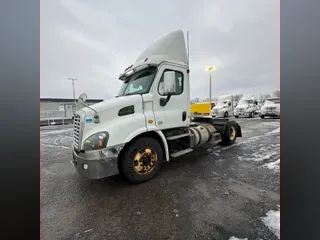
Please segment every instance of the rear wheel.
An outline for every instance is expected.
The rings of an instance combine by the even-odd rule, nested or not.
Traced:
[[[253,118],[254,116],[254,112],[250,112],[249,115],[250,118]]]
[[[235,116],[233,117],[238,118],[240,116]]]
[[[266,117],[264,115],[260,115],[260,118],[263,119]]]
[[[225,133],[221,136],[222,138],[222,140],[221,144],[224,145],[231,145],[235,143],[237,136],[237,124],[236,126],[235,122],[229,122],[226,124]]]
[[[224,115],[225,118],[229,117],[228,116],[228,112],[225,112]]]
[[[129,146],[123,156],[122,164],[122,173],[130,182],[137,183],[141,183],[149,180],[155,176],[159,171],[161,167],[163,160],[163,152],[162,147],[156,139],[148,137],[144,137],[136,140]]]

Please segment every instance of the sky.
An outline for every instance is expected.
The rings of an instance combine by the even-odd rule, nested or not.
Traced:
[[[169,0],[156,1],[152,0],[143,0],[137,1],[123,0],[43,0],[41,9],[41,69],[42,73],[40,97],[73,98],[72,82],[68,78],[76,78],[75,85],[76,98],[85,91],[89,98],[109,99],[117,95],[122,82],[117,79],[125,68],[135,62],[136,58],[151,44],[160,37],[174,30],[181,29],[185,32],[189,30],[190,48],[190,76],[191,98],[206,98],[209,94],[209,73],[205,71],[206,66],[214,64],[217,68],[212,74],[212,96],[227,94],[269,93],[279,88],[280,82],[280,61],[279,0],[199,0],[195,1]]]

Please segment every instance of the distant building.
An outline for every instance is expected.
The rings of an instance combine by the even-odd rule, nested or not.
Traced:
[[[74,99],[58,98],[40,98],[40,119],[45,119],[50,118],[54,119],[59,118],[72,118],[73,114],[73,105],[75,110],[75,111],[83,107],[84,106],[77,102],[74,102]],[[87,99],[86,104],[90,105],[104,101],[101,99]]]

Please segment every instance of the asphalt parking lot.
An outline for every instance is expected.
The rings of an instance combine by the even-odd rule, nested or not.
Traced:
[[[41,187],[41,224],[43,239],[47,240],[88,239],[128,239],[132,240],[149,239],[179,239],[183,240],[194,239],[262,239],[266,240],[279,239],[279,175],[280,153],[280,121],[276,119],[261,119],[257,117],[253,119],[240,118],[235,120],[242,126],[243,137],[238,139],[236,144],[228,147],[219,146],[213,149],[196,151],[164,165],[157,177],[145,183],[137,185],[130,184],[120,176],[116,176],[102,180],[88,180],[78,175],[70,162],[72,158],[71,148],[72,140],[72,131],[71,126],[58,126],[41,128]]]

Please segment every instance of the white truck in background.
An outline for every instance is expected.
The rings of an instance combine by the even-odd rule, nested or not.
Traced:
[[[248,117],[252,118],[256,115],[258,102],[257,103],[257,98],[255,94],[246,94],[242,96],[242,97],[234,111],[234,114],[233,114],[235,118],[242,117]]]
[[[79,174],[91,179],[100,179],[120,173],[130,181],[134,183],[139,183],[149,180],[158,173],[163,162],[168,161],[180,156],[191,152],[199,146],[211,148],[219,144],[230,145],[234,143],[237,137],[242,137],[241,128],[236,122],[225,119],[214,119],[210,116],[197,117],[191,121],[190,114],[190,93],[189,64],[183,30],[177,30],[161,38],[143,52],[138,58],[134,64],[127,68],[119,77],[122,83],[118,96],[109,100],[82,108],[75,113],[74,120],[73,160],[72,162]],[[86,104],[86,94],[80,94],[79,102]]]
[[[233,96],[231,95],[223,95],[218,97],[216,104],[212,109],[211,112],[212,117],[222,117],[226,118],[232,116],[233,110]]]
[[[260,118],[263,118],[267,116],[270,117],[279,117],[280,119],[280,98],[268,98],[270,99],[266,99],[266,100],[261,108],[261,109],[259,113]]]

